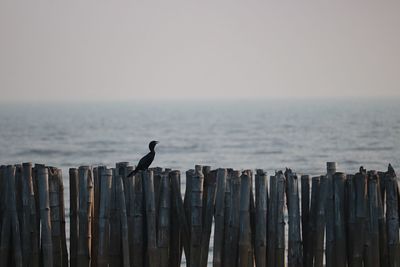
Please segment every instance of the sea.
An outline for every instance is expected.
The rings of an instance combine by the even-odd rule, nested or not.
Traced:
[[[113,168],[116,162],[127,161],[136,164],[140,158],[148,152],[148,143],[152,140],[159,141],[153,166],[176,169],[183,171],[194,168],[195,164],[208,165],[213,168],[264,169],[270,175],[287,167],[300,174],[320,175],[326,173],[326,161],[338,162],[338,171],[355,174],[361,165],[368,170],[386,170],[389,162],[397,171],[400,167],[400,99],[307,99],[209,100],[160,100],[105,102],[82,102],[78,100],[73,103],[59,102],[0,104],[0,165],[27,162],[40,163],[61,168],[63,172],[67,215],[69,203],[68,169],[72,167],[106,165]]]

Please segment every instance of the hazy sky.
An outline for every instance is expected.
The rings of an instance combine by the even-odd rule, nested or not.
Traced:
[[[400,1],[245,1],[241,0],[225,1],[136,1],[132,0],[126,1],[39,1],[0,0],[0,101],[61,100],[120,100],[150,98],[230,98],[356,96],[400,96]]]

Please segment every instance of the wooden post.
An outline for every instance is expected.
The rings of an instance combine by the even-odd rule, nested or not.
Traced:
[[[313,237],[308,234],[312,231],[310,227],[310,179],[309,175],[302,175],[301,178],[301,220],[302,228],[303,250],[303,266],[307,267],[308,262],[307,259],[309,259],[311,255],[310,247],[312,244],[310,241],[310,237]]]
[[[277,207],[277,213],[276,236],[276,248],[275,252],[276,264],[277,267],[285,267],[285,223],[284,216],[285,194],[285,178],[281,170],[276,174],[277,180],[277,201],[276,199]]]
[[[182,236],[182,232],[180,229],[180,217],[179,211],[176,205],[175,199],[179,197],[182,203],[179,178],[180,173],[177,171],[169,171],[168,177],[170,182],[170,186],[171,214],[170,228],[171,228],[170,242],[170,246],[169,267],[180,267],[181,264],[182,246],[181,240]],[[176,190],[177,190],[175,197],[174,190],[173,184],[175,179],[178,181]],[[183,205],[182,208],[183,210]]]
[[[133,185],[134,192],[133,211],[133,225],[132,229],[133,239],[133,256],[130,257],[134,259],[131,262],[134,267],[140,267],[144,266],[145,252],[144,244],[145,218],[144,201],[143,184],[142,173],[138,173],[134,176]]]
[[[120,216],[121,208],[118,203],[117,186],[119,177],[118,172],[114,167],[113,169],[112,184],[111,188],[110,209],[110,240],[109,252],[110,262],[110,267],[116,267],[122,265],[121,244],[121,223]]]
[[[310,209],[310,214],[308,226],[308,231],[306,234],[309,243],[308,244],[308,251],[305,255],[304,253],[305,261],[305,267],[313,267],[314,257],[314,253],[313,246],[315,245],[316,237],[316,227],[317,223],[319,192],[320,182],[320,178],[321,177],[317,176],[316,177],[312,177],[311,198]]]
[[[345,208],[346,204],[345,197],[345,185],[346,177],[344,173],[337,172],[333,175],[334,203],[334,225],[335,235],[334,239],[335,241],[334,246],[335,250],[334,253],[336,257],[335,262],[337,266],[346,266],[347,262],[346,253],[346,236],[345,213]]]
[[[206,167],[206,172],[203,166],[203,173],[206,173],[204,184],[204,189],[206,193],[206,201],[203,201],[204,205],[204,209],[203,228],[201,242],[201,262],[200,267],[207,267],[208,262],[209,246],[210,238],[211,234],[214,209],[216,193],[216,171],[210,171]]]
[[[52,246],[51,229],[50,212],[49,195],[48,174],[48,170],[43,166],[36,165],[37,167],[38,182],[39,194],[40,210],[41,230],[42,259],[43,267],[49,267],[53,266],[53,257]]]
[[[381,177],[378,181],[378,214],[379,236],[379,250],[380,262],[380,266],[389,266],[389,259],[387,241],[387,237],[386,220],[384,210],[384,199],[380,194],[382,193],[382,189],[380,189],[380,184],[383,180]],[[384,176],[387,174],[383,173],[379,174]]]
[[[267,241],[267,226],[267,205],[268,201],[267,190],[267,178],[266,174],[263,170],[259,169],[256,172],[255,181],[256,209],[255,222],[256,220],[255,233],[255,253],[256,267],[266,267]]]
[[[268,239],[267,252],[267,266],[276,266],[276,257],[275,253],[276,247],[276,239],[277,211],[277,176],[270,176],[270,195],[267,216],[268,220],[267,227],[267,235]]]
[[[355,266],[355,261],[353,259],[353,252],[355,243],[355,239],[358,238],[355,234],[356,228],[356,195],[355,186],[354,175],[349,175],[349,173],[346,177],[346,188],[345,192],[346,194],[347,209],[346,213],[347,235],[347,245],[346,243],[347,251],[347,256],[348,266],[351,267]]]
[[[63,255],[62,257],[63,252],[61,236],[61,209],[59,199],[60,201],[60,195],[59,188],[60,190],[58,175],[58,169],[54,167],[48,167],[49,179],[49,199],[50,205],[51,231],[52,237],[53,259],[53,265],[59,267],[63,265]]]
[[[170,213],[171,211],[171,203],[170,188],[169,177],[168,173],[165,172],[161,174],[160,188],[160,192],[159,201],[160,199],[159,212],[157,218],[157,246],[159,250],[160,259],[159,260],[160,267],[169,267],[170,238],[171,228],[170,229],[171,217]]]
[[[397,186],[396,175],[393,170],[389,170],[386,175],[386,216],[388,245],[389,259],[389,266],[392,267],[396,266],[400,266],[399,241],[399,225],[398,202],[398,198],[397,193],[398,189]]]
[[[361,167],[360,172],[356,174],[354,178],[355,192],[355,210],[355,219],[354,240],[352,252],[351,266],[362,266],[363,262],[363,254],[365,239],[366,230],[367,206],[367,177],[365,169]]]
[[[366,234],[365,251],[365,261],[364,266],[367,267],[380,266],[379,247],[379,223],[378,214],[379,210],[378,199],[381,195],[377,193],[379,189],[378,184],[378,175],[376,171],[369,171],[368,174],[368,222]]]
[[[93,194],[94,198],[93,211],[93,218],[92,223],[93,221],[92,234],[92,239],[91,260],[91,265],[95,267],[97,267],[98,259],[97,261],[98,245],[98,240],[99,218],[99,210],[100,190],[100,179],[99,168],[94,166],[93,171]]]
[[[227,239],[229,235],[230,227],[229,225],[231,216],[232,208],[231,210],[232,202],[231,186],[232,178],[232,174],[233,170],[231,169],[227,169],[227,177],[225,183],[225,187],[224,208],[224,224],[223,229],[224,227],[223,240],[223,248],[221,261],[225,267],[228,258],[231,257],[231,252],[229,249],[231,245],[228,239]]]
[[[201,255],[201,247],[202,225],[202,206],[203,184],[204,176],[202,172],[202,165],[195,165],[195,172],[192,178],[192,182],[191,195],[190,199],[191,201],[191,233],[190,262],[190,266],[196,267],[200,267]]]
[[[22,206],[23,212],[22,221],[20,221],[21,229],[22,229],[21,233],[21,237],[23,260],[23,266],[29,266],[32,257],[31,228],[30,223],[31,225],[31,196],[32,172],[32,163],[23,163],[22,176],[21,183],[22,181]]]
[[[159,265],[159,261],[156,240],[156,214],[154,192],[153,171],[150,170],[142,172],[143,178],[143,182],[145,199],[146,215],[147,253],[147,261],[149,267],[154,267]]]
[[[250,194],[251,180],[247,173],[243,172],[241,179],[240,209],[240,221],[239,244],[239,267],[248,267],[253,266],[253,255],[251,243],[251,236],[250,213]]]
[[[225,187],[227,175],[227,169],[217,169],[217,191],[216,195],[215,214],[215,226],[214,237],[213,260],[213,266],[218,267],[222,266],[223,239],[224,227],[224,205]]]
[[[326,217],[325,216],[325,202],[328,190],[328,184],[327,177],[323,175],[324,176],[320,176],[320,184],[319,189],[317,210],[316,223],[316,227],[313,252],[314,256],[314,267],[322,267],[323,265],[324,242],[325,224]]]
[[[89,266],[90,262],[91,248],[91,231],[93,200],[93,185],[92,172],[89,166],[82,166],[78,168],[79,184],[79,212],[78,210],[79,218],[79,233],[78,240],[77,263],[78,266]]]
[[[184,206],[180,192],[180,183],[179,185],[180,177],[180,172],[178,171],[171,171],[170,174],[171,183],[173,200],[173,206],[174,208],[177,212],[178,213],[180,229],[182,230],[182,238],[184,249],[186,254],[189,249],[190,245],[190,238],[189,240],[190,232],[189,227],[184,208]]]
[[[187,224],[188,222],[189,230],[189,235],[188,237],[190,241],[191,239],[191,202],[190,202],[192,186],[192,178],[194,174],[194,170],[190,170],[186,171],[186,181],[185,179],[186,185],[184,197],[184,205],[186,218],[188,219]],[[188,250],[185,249],[185,256],[187,263],[188,266],[190,266],[190,250],[191,246],[187,247]]]
[[[98,262],[98,266],[103,267],[101,266],[107,267],[109,262],[108,254],[109,240],[109,221],[110,199],[111,193],[112,173],[112,169],[105,169],[100,172],[101,177],[100,178],[100,197],[99,218],[99,222],[98,253],[97,258]]]
[[[63,182],[62,171],[61,169],[57,169],[57,177],[59,189],[59,194],[60,214],[60,220],[61,240],[62,266],[65,267],[69,266],[68,257],[68,250],[67,246],[66,229],[65,211],[64,194],[64,187]]]
[[[302,266],[303,262],[302,249],[301,245],[302,245],[300,229],[300,206],[299,202],[298,181],[297,174],[293,173],[291,169],[286,169],[285,174],[287,181],[287,196],[288,216],[289,220],[288,253],[288,267],[298,267]]]
[[[78,214],[79,200],[78,202],[79,196],[79,189],[78,170],[75,168],[69,168],[69,176],[70,198],[70,266],[77,266],[77,258],[78,238],[79,234],[78,233]]]
[[[231,174],[230,185],[231,183],[231,206],[230,216],[228,225],[229,227],[227,236],[225,238],[224,248],[227,256],[223,258],[225,259],[224,266],[230,266],[235,267],[238,263],[238,256],[239,252],[238,250],[239,238],[240,216],[240,203],[241,181],[241,175],[240,171],[233,171],[232,169]]]
[[[333,179],[333,175],[336,171],[336,162],[327,162],[327,186],[328,184],[327,194],[325,202],[326,227],[326,247],[325,251],[326,259],[326,267],[332,267],[336,266],[335,243],[335,238],[334,211],[335,207],[334,206]]]
[[[121,266],[128,267],[130,266],[129,243],[128,226],[127,222],[126,209],[125,196],[123,182],[123,176],[119,175],[117,175],[116,186],[117,184],[117,192],[118,204],[120,207],[120,218],[121,226],[120,224],[121,233],[122,239],[121,237],[122,257]]]

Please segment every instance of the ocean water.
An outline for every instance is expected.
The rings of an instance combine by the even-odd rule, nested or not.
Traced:
[[[142,102],[59,104],[55,103],[39,104],[0,104],[0,164],[30,161],[57,166],[66,170],[70,167],[104,164],[110,166],[119,161],[137,162],[148,151],[147,144],[153,139],[161,142],[156,148],[157,154],[153,165],[183,170],[193,168],[195,164],[206,164],[215,167],[250,168],[263,168],[269,172],[286,167],[290,167],[299,173],[316,174],[325,172],[325,161],[338,161],[340,171],[355,172],[362,163],[367,169],[385,169],[389,161],[395,167],[400,167],[400,107],[397,100],[325,100],[225,101],[221,102],[167,101]]]
[[[192,168],[196,164],[243,169],[263,168],[271,175],[277,170],[289,167],[300,174],[318,175],[325,173],[327,161],[338,161],[338,170],[354,174],[362,164],[367,169],[385,170],[390,162],[396,169],[400,168],[400,109],[399,100],[326,100],[209,101],[200,102],[188,101],[159,101],[104,103],[90,103],[4,104],[0,105],[0,164],[10,164],[26,162],[42,163],[62,168],[64,176],[66,214],[69,215],[69,201],[68,168],[83,165],[106,165],[112,168],[116,162],[128,161],[134,164],[148,151],[147,145],[150,140],[157,140],[161,142],[156,148],[156,156],[153,166],[166,167],[183,171]],[[67,233],[69,228],[67,216]]]

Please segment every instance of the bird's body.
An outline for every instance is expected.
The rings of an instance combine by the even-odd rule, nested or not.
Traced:
[[[130,177],[134,176],[137,172],[145,170],[147,170],[153,161],[155,156],[155,149],[154,151],[155,145],[159,142],[155,141],[153,141],[149,143],[149,147],[150,151],[148,154],[141,158],[136,167],[128,176],[129,177]]]

